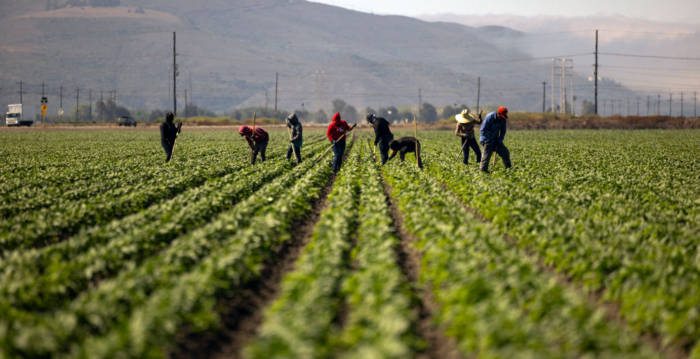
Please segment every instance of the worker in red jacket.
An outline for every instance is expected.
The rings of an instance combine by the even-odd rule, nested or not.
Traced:
[[[268,144],[269,140],[269,136],[267,132],[260,127],[256,126],[254,131],[249,127],[244,125],[239,128],[239,135],[244,136],[247,142],[252,151],[251,154],[251,164],[254,164],[258,153],[260,153],[261,157],[261,162],[264,162],[266,158],[266,148]]]
[[[346,146],[346,134],[350,132],[352,129],[341,117],[339,113],[335,113],[332,119],[332,123],[328,126],[327,135],[333,146],[333,151],[335,156],[333,162],[332,161],[333,172],[336,173],[340,170]]]

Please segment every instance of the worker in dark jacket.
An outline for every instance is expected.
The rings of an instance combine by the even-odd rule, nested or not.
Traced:
[[[420,156],[421,144],[419,140],[417,142],[415,137],[403,137],[396,140],[392,140],[389,144],[389,146],[392,151],[392,153],[388,160],[392,160],[398,152],[402,163],[405,159],[406,152],[407,153],[415,152],[419,168],[423,169],[422,161]],[[416,141],[418,145],[418,150],[416,153]]]
[[[389,128],[389,122],[385,119],[381,117],[378,117],[374,114],[369,114],[366,118],[367,122],[373,125],[375,134],[374,146],[379,145],[380,154],[382,165],[384,165],[388,160],[389,143],[395,138]]]
[[[166,153],[166,163],[170,161],[172,156],[175,140],[178,136],[178,127],[174,123],[174,116],[172,112],[168,112],[165,117],[165,121],[160,126],[161,140],[161,144]]]
[[[501,106],[497,111],[489,113],[485,118],[481,126],[479,141],[484,149],[484,155],[481,162],[480,169],[484,172],[488,172],[488,166],[492,155],[495,151],[501,157],[506,168],[511,168],[511,163],[509,150],[503,143],[506,133],[506,124],[508,117],[508,111],[506,107]]]
[[[346,146],[346,134],[350,132],[352,129],[341,117],[339,113],[335,113],[332,119],[332,123],[328,126],[327,133],[327,138],[331,141],[333,150],[335,156],[332,163],[333,172],[336,173],[341,169],[342,161]]]
[[[286,159],[290,159],[293,151],[296,158],[297,164],[301,163],[301,156],[300,151],[303,143],[302,126],[296,115],[297,114],[292,113],[286,120],[286,124],[290,133],[290,145],[287,151]]]
[[[255,163],[258,153],[260,153],[261,157],[261,162],[265,161],[266,148],[268,144],[269,139],[269,135],[265,130],[260,127],[256,126],[254,130],[249,127],[244,125],[239,128],[239,135],[244,136],[247,142],[252,151],[251,154],[251,164]]]
[[[456,115],[455,118],[458,123],[456,128],[455,135],[461,138],[461,146],[463,154],[463,164],[468,164],[469,150],[470,148],[476,153],[476,162],[480,164],[482,155],[478,144],[476,140],[474,128],[476,124],[482,124],[481,114],[476,118],[470,114],[468,109],[464,109],[461,113]]]

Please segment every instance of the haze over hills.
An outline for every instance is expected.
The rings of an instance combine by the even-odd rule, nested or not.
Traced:
[[[178,108],[182,109],[186,88],[197,105],[219,111],[228,111],[236,107],[267,104],[274,107],[275,74],[279,73],[279,108],[290,110],[303,107],[308,110],[330,109],[330,101],[339,97],[362,111],[366,107],[417,106],[419,88],[424,101],[440,106],[465,103],[475,107],[477,76],[482,77],[481,105],[507,104],[514,111],[541,111],[542,83],[551,77],[549,60],[532,60],[526,49],[496,43],[493,39],[506,33],[517,37],[518,32],[502,28],[476,28],[453,23],[434,23],[402,16],[379,16],[316,3],[282,0],[245,1],[204,0],[196,3],[182,0],[121,1],[117,7],[64,7],[66,1],[13,0],[4,2],[0,25],[0,69],[1,105],[18,102],[18,81],[23,80],[28,113],[37,106],[42,81],[48,85],[50,114],[58,109],[59,84],[65,86],[63,107],[66,112],[75,106],[77,87],[81,88],[80,103],[86,103],[91,88],[93,101],[100,96],[99,91],[116,90],[118,102],[132,108],[165,109],[171,106],[172,31],[177,31],[177,50],[180,75],[178,79]],[[592,98],[592,87],[577,85],[578,101]],[[608,91],[635,94],[618,86],[612,86]],[[584,84],[587,79],[585,75],[575,77],[576,84]]]
[[[599,76],[614,79],[626,86],[637,91],[641,96],[662,94],[668,106],[668,94],[673,93],[676,101],[680,101],[680,92],[684,92],[691,98],[691,93],[700,89],[700,70],[697,66],[700,55],[700,24],[694,24],[659,22],[629,18],[624,16],[573,17],[545,16],[529,17],[509,15],[487,16],[477,16],[449,14],[421,15],[423,20],[437,22],[451,22],[478,27],[494,26],[494,20],[513,29],[493,34],[488,41],[503,48],[516,48],[534,57],[539,57],[554,53],[573,54],[593,51],[595,44],[595,29],[599,29],[599,52],[604,53],[629,54],[647,56],[636,57],[600,55],[600,63]],[[577,66],[577,72],[584,77],[592,76],[592,68],[585,66]],[[665,59],[657,57],[673,57],[697,60]],[[675,103],[676,111],[680,110],[679,103]],[[589,60],[580,65],[589,65]]]

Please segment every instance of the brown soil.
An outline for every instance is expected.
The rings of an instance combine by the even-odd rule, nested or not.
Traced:
[[[417,301],[414,303],[418,316],[415,324],[420,338],[427,342],[427,349],[416,356],[417,359],[457,359],[462,357],[459,353],[457,344],[455,340],[444,335],[444,328],[434,325],[432,315],[438,308],[431,290],[428,285],[418,285],[421,263],[421,255],[412,248],[411,243],[417,241],[416,237],[408,232],[405,228],[402,214],[391,196],[392,189],[384,180],[385,192],[396,234],[399,239],[400,243],[395,249],[399,266],[409,283]]]
[[[596,292],[588,292],[576,284],[566,273],[558,272],[555,266],[548,265],[530,248],[520,248],[529,256],[537,259],[538,267],[544,272],[555,279],[559,285],[570,288],[589,301],[591,306],[603,309],[606,319],[624,327],[627,326],[626,322],[621,316],[621,307],[619,303],[609,301],[602,299],[604,292],[600,291]],[[651,346],[665,358],[674,359],[684,359],[689,357],[689,352],[693,343],[691,340],[683,340],[679,343],[673,343],[663,346],[661,335],[653,334],[642,334],[639,341]],[[438,184],[449,193],[462,207],[476,218],[485,223],[491,223],[482,214],[466,204],[453,192],[443,183]],[[507,234],[502,234],[509,244],[517,247],[518,243],[515,238]]]
[[[321,215],[328,205],[328,196],[332,190],[336,175],[332,175],[327,183],[321,191],[319,199],[315,201],[309,214],[301,221],[293,224],[291,231],[293,237],[278,248],[264,263],[258,280],[253,281],[236,290],[225,294],[219,299],[218,304],[222,329],[213,332],[195,333],[188,327],[183,328],[177,338],[175,347],[169,356],[176,359],[197,358],[236,359],[242,358],[242,350],[248,342],[256,337],[258,328],[262,325],[264,308],[270,305],[279,294],[281,278],[284,274],[293,270],[295,263],[312,236],[313,230]],[[346,151],[345,160],[350,152]],[[355,142],[355,135],[351,141]]]

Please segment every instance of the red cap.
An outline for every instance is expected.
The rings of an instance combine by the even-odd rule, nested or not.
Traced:
[[[508,119],[508,110],[506,107],[502,106],[498,108],[498,111],[497,111],[500,116],[506,119]]]

